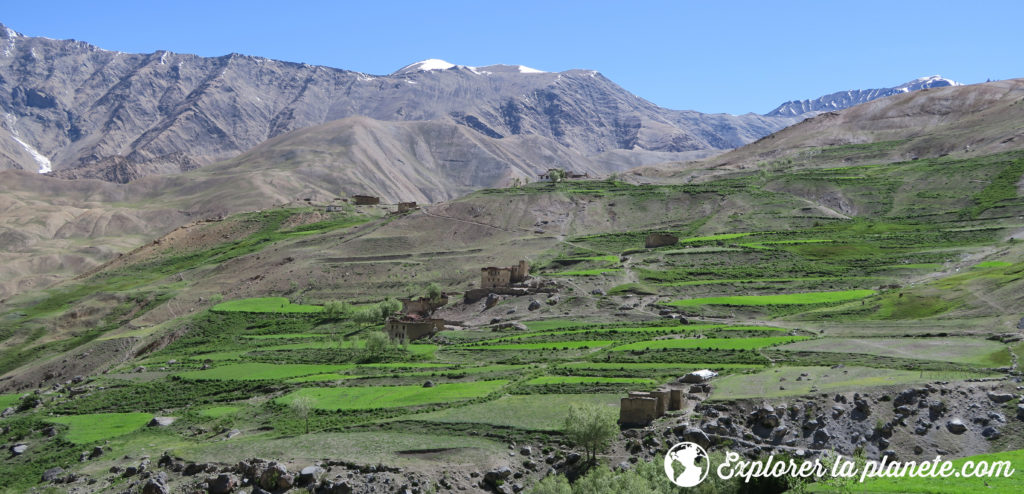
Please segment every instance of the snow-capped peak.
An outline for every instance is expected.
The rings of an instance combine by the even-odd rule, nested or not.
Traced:
[[[477,75],[488,75],[498,72],[528,74],[544,74],[544,71],[521,65],[496,65],[480,67],[452,64],[446,61],[438,59],[428,59],[408,65],[394,72],[392,75],[402,75],[437,70],[462,69],[467,70]]]
[[[403,74],[417,72],[436,70],[446,70],[457,66],[455,65],[440,59],[427,59],[406,66],[394,72],[394,74]]]
[[[898,86],[895,89],[902,92],[911,92],[926,88],[952,86],[961,86],[962,84],[952,80],[943,78],[939,75],[932,75],[934,76],[921,77]]]

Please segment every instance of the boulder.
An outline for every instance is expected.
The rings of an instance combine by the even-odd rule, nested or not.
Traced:
[[[533,311],[537,310],[541,308],[541,304],[539,301],[535,300],[531,300],[527,308],[529,311]]]
[[[94,459],[99,457],[103,455],[104,451],[102,446],[95,446],[91,452],[88,457],[90,459]]]
[[[305,486],[314,483],[317,477],[322,474],[324,470],[316,465],[303,468],[300,472],[296,480],[296,485],[301,486]]]
[[[710,446],[711,441],[707,434],[699,428],[691,427],[686,427],[680,436],[683,441],[689,442],[697,444],[706,449]]]
[[[277,490],[279,481],[288,474],[288,472],[285,466],[277,463],[271,463],[263,472],[258,481],[259,488],[260,487],[267,490]]]
[[[8,449],[13,456],[17,456],[23,454],[28,448],[27,444],[15,444]]]
[[[154,417],[148,424],[148,426],[153,427],[164,427],[172,425],[177,419],[176,417]]]
[[[141,491],[142,494],[169,494],[169,490],[165,482],[160,482],[158,478],[151,478],[146,481]]]
[[[324,481],[315,491],[316,494],[352,494],[353,490],[351,486],[345,481],[334,482],[330,481]]]
[[[963,434],[968,429],[961,419],[956,418],[949,421],[946,426],[948,431],[954,434]]]
[[[54,467],[44,471],[41,477],[41,482],[52,482],[58,479],[65,471],[60,467]]]
[[[499,480],[503,482],[506,479],[512,475],[511,469],[507,467],[500,467],[500,468],[484,473],[483,480],[488,486],[497,487],[499,484]]]
[[[215,477],[207,480],[208,492],[210,494],[230,494],[238,485],[238,481],[232,474],[223,473]]]
[[[992,440],[997,439],[1002,435],[995,427],[989,426],[984,428],[981,434],[984,438]]]
[[[1010,401],[1014,399],[1014,395],[1010,393],[999,393],[989,392],[987,396],[992,401],[996,403],[1004,403]]]
[[[1024,420],[1024,403],[1019,403],[1017,406],[1017,410],[1016,415],[1017,413],[1017,418],[1021,420]]]

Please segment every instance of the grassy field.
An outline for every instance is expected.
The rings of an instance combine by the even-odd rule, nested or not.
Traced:
[[[667,349],[694,349],[698,348],[707,349],[736,350],[750,350],[802,340],[807,337],[791,336],[783,337],[728,338],[677,339],[653,340],[636,342],[614,347],[611,351],[655,350]]]
[[[15,405],[20,399],[21,394],[0,394],[0,409],[4,409],[11,406]]]
[[[632,363],[610,362],[574,362],[561,365],[560,368],[575,370],[665,370],[676,371],[680,373],[687,373],[695,370],[706,369],[716,370],[737,369],[751,369],[764,367],[760,365],[744,364],[732,364],[710,363],[704,364],[698,363],[694,364],[688,363]]]
[[[865,298],[875,294],[874,290],[844,290],[846,291],[798,293],[777,295],[753,295],[706,297],[673,301],[667,304],[680,307],[688,307],[704,305],[762,306],[777,305],[801,305],[842,302]]]
[[[491,401],[405,417],[403,419],[428,422],[453,423],[472,423],[531,430],[555,431],[561,429],[570,404],[592,404],[617,408],[622,395],[618,394],[545,394],[541,395],[507,395]]]
[[[153,418],[153,414],[141,413],[102,413],[96,414],[62,416],[52,417],[46,420],[53,423],[66,425],[69,429],[65,436],[68,441],[77,444],[85,444],[121,436],[135,431],[144,426]]]
[[[990,367],[998,367],[1010,365],[1011,361],[1008,348],[1003,343],[979,338],[953,337],[941,338],[830,338],[797,342],[779,347],[778,350],[852,353],[916,359],[934,360],[978,365]]]
[[[175,374],[179,378],[194,380],[280,380],[316,374],[334,373],[339,371],[352,369],[355,365],[326,365],[304,364],[275,364],[250,362],[248,363],[232,364],[216,367],[206,370],[188,371]]]
[[[509,382],[504,380],[440,384],[430,388],[419,386],[388,386],[321,388],[302,388],[275,400],[277,403],[287,405],[297,397],[303,396],[311,399],[315,408],[322,410],[353,410],[404,407],[467,400],[487,395],[505,386]]]
[[[235,300],[220,303],[214,306],[211,310],[225,312],[246,312],[269,313],[309,313],[322,312],[324,307],[320,306],[292,304],[287,298],[281,297],[265,297],[261,298],[254,298]]]
[[[634,378],[596,377],[576,376],[542,376],[524,382],[527,385],[569,384],[590,384],[594,383],[621,384],[655,385],[657,381],[650,379]]]
[[[587,340],[585,341],[570,341],[547,343],[500,344],[481,346],[470,346],[464,348],[478,350],[550,350],[573,349],[593,349],[606,347],[615,343],[615,341],[609,340]]]
[[[198,414],[204,417],[213,418],[218,418],[232,415],[240,411],[243,408],[237,406],[224,405],[226,406],[215,406],[199,409]]]
[[[958,380],[985,376],[985,374],[944,371],[910,371],[850,366],[838,369],[811,366],[805,367],[796,366],[766,369],[758,373],[726,376],[716,379],[711,399],[722,400],[764,397],[768,398],[775,397],[804,395],[812,393],[811,389],[816,388],[818,392],[861,391],[876,386],[933,382],[939,380]],[[798,381],[802,374],[808,374]]]

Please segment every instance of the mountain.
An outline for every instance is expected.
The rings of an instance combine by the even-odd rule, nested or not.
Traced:
[[[0,112],[0,167],[48,172],[63,178],[94,178],[123,183],[151,174],[178,173],[234,157],[266,140],[295,130],[357,115],[384,121],[441,121],[457,124],[487,137],[541,136],[585,156],[620,150],[682,152],[732,149],[798,121],[798,117],[712,114],[663,109],[628,92],[593,70],[578,70],[550,73],[515,65],[472,67],[431,60],[412,64],[385,76],[235,54],[211,58],[160,51],[149,54],[130,54],[104,50],[80,41],[26,37],[0,24]]]
[[[962,85],[955,81],[936,75],[913,80],[895,87],[875,89],[842,91],[829,94],[813,100],[795,100],[784,103],[765,115],[768,116],[796,116],[811,113],[833,111],[851,107],[863,103],[888,96],[931,88],[957,86]]]
[[[635,174],[651,178],[685,177],[689,179],[753,169],[776,170],[795,170],[807,167],[835,167],[945,157],[962,158],[1016,150],[1024,147],[1024,79],[1012,79],[971,85],[939,87],[904,93],[872,101],[839,111],[821,114],[740,148],[697,162],[654,165],[634,170]]]

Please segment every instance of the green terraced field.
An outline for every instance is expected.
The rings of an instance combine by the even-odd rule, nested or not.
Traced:
[[[175,374],[179,378],[194,380],[280,380],[316,374],[323,374],[352,369],[355,365],[285,364],[253,363],[240,363],[216,367],[206,370],[188,371]]]
[[[526,385],[570,384],[624,384],[655,385],[657,382],[651,379],[633,378],[599,377],[575,376],[541,376],[525,382]]]
[[[323,311],[323,307],[319,306],[292,304],[287,298],[281,297],[266,297],[262,298],[255,298],[235,300],[224,302],[216,305],[210,310],[225,312],[246,312],[269,313],[314,313]]]
[[[302,388],[275,400],[275,402],[286,405],[299,396],[311,398],[314,408],[325,410],[350,410],[390,408],[414,406],[462,401],[485,396],[500,389],[509,382],[505,380],[459,383],[442,383],[430,388],[419,386],[384,386],[317,388]]]
[[[980,338],[951,337],[941,338],[830,338],[792,343],[778,348],[780,350],[863,354],[913,359],[933,360],[996,367],[1007,366],[1012,363],[1007,346],[999,342]]]
[[[606,347],[615,343],[615,341],[609,340],[589,340],[585,341],[573,341],[542,343],[504,344],[498,344],[482,346],[469,346],[463,348],[478,350],[549,350],[572,349],[590,349]]]
[[[617,408],[622,397],[622,394],[542,394],[540,395],[507,395],[491,401],[405,417],[402,419],[426,422],[485,424],[503,427],[510,427],[526,430],[554,431],[561,430],[570,404],[590,404]]]
[[[597,269],[577,270],[573,270],[550,273],[543,273],[544,276],[556,277],[569,276],[596,276],[609,273],[621,272],[622,268],[595,268]]]
[[[153,418],[153,414],[143,413],[101,413],[97,414],[62,416],[47,418],[48,422],[67,425],[69,429],[65,436],[68,441],[77,444],[85,444],[121,436],[135,431],[144,426]]]
[[[0,409],[4,409],[11,406],[15,405],[20,399],[21,394],[0,394]]]
[[[216,406],[200,409],[197,413],[203,417],[214,418],[219,418],[232,415],[236,413],[242,409],[242,407],[225,405],[226,406]]]
[[[752,369],[764,367],[762,365],[750,364],[722,364],[718,363],[714,364],[709,363],[705,364],[698,363],[694,364],[688,363],[629,363],[607,362],[575,362],[561,365],[560,368],[578,370],[667,370],[676,371],[680,373],[687,373],[695,370],[706,369],[716,370],[739,369]]]
[[[705,305],[761,306],[778,305],[800,305],[842,302],[865,298],[875,294],[874,290],[847,290],[845,291],[800,293],[777,295],[758,295],[707,297],[672,301],[668,305],[683,307],[689,307]]]
[[[677,339],[655,340],[637,342],[614,347],[611,351],[652,350],[669,349],[686,349],[691,348],[733,350],[750,350],[807,339],[807,337],[793,336],[783,337],[730,338]]]

